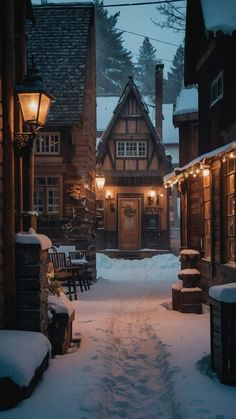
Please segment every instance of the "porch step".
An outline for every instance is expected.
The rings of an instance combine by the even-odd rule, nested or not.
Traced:
[[[132,250],[128,250],[110,249],[103,249],[105,250],[101,250],[97,251],[97,253],[101,253],[106,255],[112,258],[133,259],[137,259],[150,258],[156,255],[164,254],[166,253],[170,253],[170,251],[168,250],[148,249]]]

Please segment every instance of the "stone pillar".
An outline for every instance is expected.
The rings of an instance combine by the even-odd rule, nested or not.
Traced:
[[[38,331],[47,334],[48,324],[48,318],[47,314],[48,310],[48,289],[47,273],[48,263],[48,254],[47,249],[51,246],[51,242],[46,236],[35,234],[20,233],[16,235],[16,328],[22,330]]]

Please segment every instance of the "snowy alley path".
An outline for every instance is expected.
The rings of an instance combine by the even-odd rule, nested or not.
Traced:
[[[201,315],[184,314],[169,310],[171,299],[171,284],[176,281],[179,268],[178,258],[170,254],[142,260],[115,260],[99,254],[97,259],[98,279],[90,291],[80,294],[79,300],[74,302],[76,317],[73,327],[75,337],[81,337],[81,347],[64,355],[55,357],[31,396],[9,411],[0,412],[0,419],[120,419],[235,419],[236,399],[236,388],[221,385],[218,380],[209,368],[209,312]]]
[[[149,321],[150,313],[156,310],[156,296],[153,297],[153,288],[143,281],[142,286],[134,284],[132,288],[132,296],[127,299],[127,291],[124,283],[119,289],[118,298],[112,300],[109,312],[104,319],[104,330],[106,337],[106,346],[97,352],[103,360],[106,369],[101,379],[104,391],[104,402],[100,404],[99,417],[108,417],[153,418],[180,418],[181,416],[178,412],[178,405],[174,396],[173,380],[171,380],[172,372],[168,360],[168,353],[165,346],[161,341]]]

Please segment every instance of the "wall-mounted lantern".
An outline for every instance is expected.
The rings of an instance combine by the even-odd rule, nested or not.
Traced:
[[[95,181],[97,190],[102,190],[104,188],[105,182],[105,177],[103,173],[99,172],[97,173],[96,174]]]
[[[155,204],[156,192],[155,190],[150,190],[148,193],[148,205],[153,205]]]
[[[204,167],[203,170],[203,176],[206,177],[210,175],[210,169],[208,167]]]
[[[24,124],[30,128],[30,132],[22,133],[15,133],[14,137],[16,150],[19,155],[23,155],[32,145],[32,142],[36,135],[37,130],[43,127],[46,121],[51,103],[55,98],[47,92],[41,76],[33,61],[30,69],[29,67],[28,73],[23,81],[21,85],[17,86],[16,91],[23,119]]]

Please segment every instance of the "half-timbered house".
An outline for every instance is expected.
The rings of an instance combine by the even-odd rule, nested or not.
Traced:
[[[118,249],[125,252],[137,251],[146,248],[158,251],[169,251],[169,227],[167,197],[167,192],[163,185],[163,176],[170,171],[170,161],[167,157],[159,135],[151,122],[148,111],[131,76],[114,110],[113,115],[99,142],[97,156],[97,172],[102,172],[105,177],[105,186],[103,190],[96,193],[97,203],[97,250],[112,249]]]
[[[236,163],[236,63],[234,57],[236,46],[236,26],[235,22],[236,10],[236,4],[232,1],[226,1],[223,8],[221,2],[217,1],[189,0],[187,4],[187,13],[185,47],[185,81],[186,85],[198,84],[198,114],[186,111],[184,115],[176,114],[174,118],[176,125],[180,127],[180,157],[181,167],[165,179],[168,186],[178,183],[181,194],[182,211],[181,226],[181,241],[182,247],[198,250],[201,256],[199,266],[203,290],[207,290],[211,285],[236,281],[236,203],[235,195]]]
[[[34,151],[35,157],[35,185],[34,208],[38,213],[38,231],[48,235],[56,245],[73,245],[88,252],[88,257],[93,266],[95,262],[95,195],[94,184],[95,162],[96,120],[95,70],[94,3],[77,3],[47,4],[34,7],[35,25],[28,25],[28,34],[29,56],[33,55],[46,84],[50,86],[50,90],[55,98],[55,102],[49,112],[47,124],[35,141]]]

